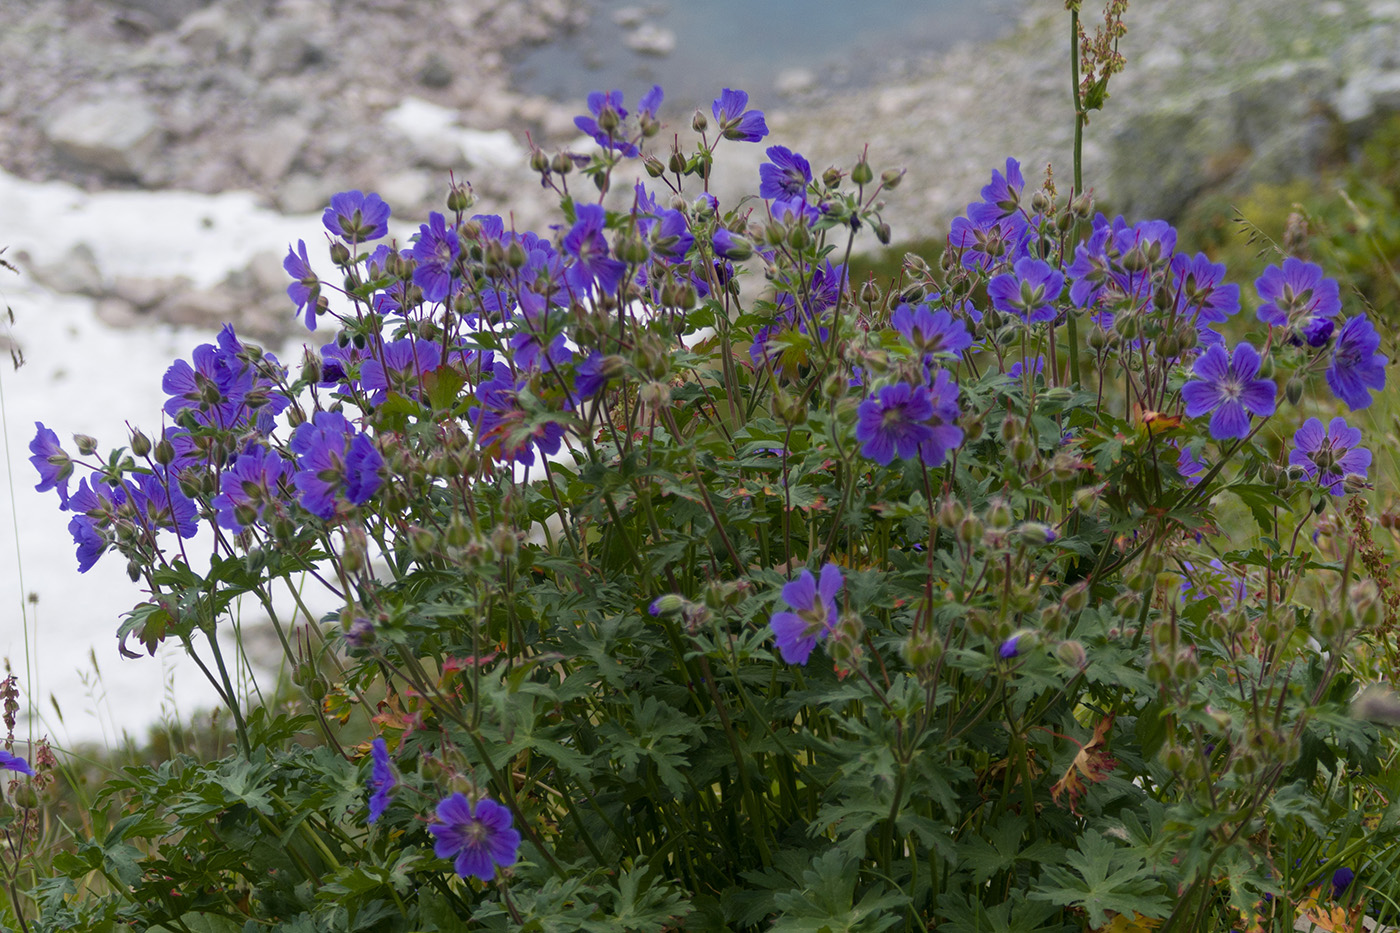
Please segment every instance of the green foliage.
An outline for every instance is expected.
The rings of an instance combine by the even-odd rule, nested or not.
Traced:
[[[147,648],[172,640],[197,657],[228,702],[238,749],[221,757],[174,753],[106,780],[92,810],[110,813],[29,877],[14,918],[34,930],[545,931],[1068,931],[1153,921],[1163,933],[1284,922],[1342,867],[1359,872],[1343,903],[1393,872],[1400,849],[1392,741],[1349,708],[1395,628],[1387,572],[1355,474],[1335,489],[1282,450],[1304,419],[1296,398],[1250,411],[1233,434],[1186,404],[1205,333],[1156,226],[1129,227],[1103,254],[1107,285],[1092,299],[1055,289],[1038,320],[1024,263],[1058,276],[1073,264],[1090,203],[1013,184],[987,204],[1016,242],[905,258],[899,273],[852,283],[840,263],[860,230],[882,237],[881,202],[899,176],[866,166],[811,181],[788,216],[678,195],[680,209],[583,201],[579,174],[607,193],[623,156],[608,146],[585,164],[541,154],[532,162],[559,192],[565,222],[552,255],[575,274],[554,298],[548,265],[452,195],[452,301],[423,300],[432,281],[414,272],[451,249],[377,258],[336,241],[342,292],[304,272],[335,300],[320,317],[355,363],[313,354],[297,379],[254,347],[221,351],[267,413],[230,427],[199,418],[227,397],[208,373],[172,437],[211,455],[180,468],[175,485],[216,533],[203,563],[157,538],[175,519],[122,503],[81,513],[150,590],[119,631]],[[252,605],[268,614],[304,702],[300,716],[240,701],[214,632]],[[1290,380],[1324,411],[1330,348],[1306,345],[1290,325],[1257,335],[1273,392]],[[717,142],[703,135],[695,155],[645,165],[660,186],[704,185]],[[169,482],[171,474],[118,453],[89,476],[137,501],[130,477]],[[265,492],[229,464],[251,449],[289,473]],[[376,397],[369,363],[389,369],[390,346],[438,360],[423,372],[405,363]],[[914,443],[879,438],[902,425],[894,398],[927,402]],[[1108,30],[1083,105],[1097,105],[1114,58]],[[325,586],[340,607],[318,619],[301,603],[301,584]],[[900,323],[917,309],[938,322],[940,346]],[[762,260],[735,268],[719,249],[728,234]],[[330,424],[346,424],[343,446],[306,453]],[[622,265],[612,289],[583,265],[602,257]],[[662,221],[695,238],[678,258]],[[20,889],[19,855],[4,863],[12,892]],[[372,300],[393,294],[405,305],[387,316]],[[442,815],[466,800],[471,821]],[[290,618],[272,596],[295,593]],[[576,349],[549,357],[557,335]]]

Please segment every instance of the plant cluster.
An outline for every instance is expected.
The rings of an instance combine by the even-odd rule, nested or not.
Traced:
[[[30,459],[69,516],[80,570],[116,555],[148,593],[119,632],[150,650],[172,638],[197,659],[235,718],[239,747],[225,759],[131,768],[102,790],[126,815],[56,860],[12,918],[25,929],[316,930],[1069,930],[1141,923],[1172,931],[1290,923],[1297,904],[1356,909],[1373,880],[1397,875],[1395,791],[1382,734],[1347,710],[1393,623],[1343,508],[1364,507],[1371,453],[1343,413],[1370,405],[1387,363],[1367,315],[1349,313],[1321,267],[1288,256],[1262,270],[1252,313],[1221,265],[1180,250],[1168,223],[1096,216],[1089,196],[1030,184],[1010,158],[954,225],[938,269],[911,254],[898,281],[849,282],[846,270],[857,236],[890,237],[880,211],[902,176],[867,163],[816,173],[801,154],[771,145],[754,195],[727,205],[708,192],[709,169],[725,147],[767,138],[765,116],[733,89],[691,120],[697,144],[657,150],[663,94],[654,87],[630,114],[620,92],[592,94],[578,127],[598,144],[593,154],[533,152],[531,165],[560,196],[561,223],[538,233],[472,211],[471,189],[459,184],[406,246],[388,239],[390,209],[377,195],[345,191],[325,211],[330,273],[299,242],[286,259],[291,299],[321,342],[293,370],[228,329],[165,374],[167,426],[99,459],[96,441],[38,427]],[[271,619],[310,713],[244,702],[216,634],[249,601]],[[323,587],[341,607],[322,619],[305,607],[304,586]]]

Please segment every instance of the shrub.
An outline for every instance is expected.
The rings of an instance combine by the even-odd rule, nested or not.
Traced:
[[[1363,650],[1393,630],[1395,603],[1370,538],[1364,497],[1371,455],[1333,400],[1360,409],[1385,382],[1374,330],[1364,315],[1349,315],[1322,268],[1290,258],[1264,270],[1253,321],[1219,265],[1180,250],[1167,223],[1095,217],[1089,198],[1030,184],[1010,158],[954,226],[937,271],[912,254],[894,287],[848,281],[845,268],[858,235],[889,239],[879,211],[902,177],[866,162],[816,175],[801,155],[773,145],[755,196],[727,205],[706,192],[709,169],[725,148],[766,138],[764,115],[732,89],[695,117],[696,149],[653,153],[663,97],[653,88],[630,115],[620,92],[592,95],[578,126],[598,143],[592,156],[535,151],[531,164],[560,196],[562,223],[543,236],[471,211],[471,189],[457,185],[408,247],[386,242],[388,205],[358,191],[337,195],[325,215],[331,266],[313,261],[304,241],[288,252],[289,296],[321,339],[294,372],[228,329],[165,374],[167,428],[96,461],[90,438],[73,455],[41,424],[31,460],[68,512],[82,570],[115,551],[150,595],[121,625],[124,644],[176,640],[197,658],[236,718],[239,749],[219,762],[180,756],[109,782],[101,793],[127,810],[100,838],[80,841],[31,892],[35,929],[308,930],[777,930],[1207,928],[1291,919],[1295,905],[1354,905],[1371,879],[1394,876],[1394,820],[1376,817],[1394,791],[1377,727],[1349,715]],[[308,702],[305,713],[243,707],[214,633],[246,599],[268,613]],[[318,620],[304,607],[302,585],[324,587],[343,607]],[[616,177],[640,163],[649,180],[622,188]]]

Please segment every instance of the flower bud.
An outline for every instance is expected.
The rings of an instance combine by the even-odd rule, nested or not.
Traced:
[[[665,174],[667,168],[666,164],[661,162],[659,159],[652,155],[648,155],[644,160],[644,166],[649,176],[653,178],[658,178]]]
[[[862,157],[853,168],[850,175],[852,181],[857,185],[862,186],[870,183],[873,179],[873,172],[865,158]]]
[[[822,175],[822,181],[824,186],[829,189],[835,189],[840,185],[842,178],[842,173],[835,166],[826,168]]]
[[[532,170],[543,175],[548,175],[550,172],[550,160],[548,155],[541,149],[536,148],[531,152],[529,163]]]
[[[1017,530],[1018,537],[1026,544],[1033,547],[1039,547],[1052,542],[1058,537],[1054,530],[1047,525],[1037,522],[1024,522]]]
[[[708,130],[708,119],[703,112],[697,109],[694,114],[692,120],[692,128],[695,132],[703,134]]]
[[[968,514],[966,508],[960,500],[952,496],[945,496],[938,506],[937,519],[940,527],[949,530],[956,528]]]
[[[996,497],[990,503],[986,517],[988,530],[995,534],[1003,534],[1010,530],[1014,517],[1011,509],[1006,500],[1000,497]]]
[[[562,175],[566,175],[572,171],[574,167],[573,159],[566,153],[560,152],[554,156],[551,162],[551,168],[554,173]]]
[[[137,457],[145,458],[151,451],[152,447],[152,441],[143,433],[138,429],[133,431],[130,440],[132,453]]]
[[[97,448],[97,440],[89,435],[81,434],[75,434],[73,438],[78,451],[82,455],[86,456],[94,454]]]
[[[175,451],[171,442],[167,439],[163,437],[160,441],[156,443],[153,449],[153,457],[157,463],[163,466],[168,466],[175,458]]]
[[[967,514],[958,527],[957,534],[959,542],[965,545],[973,545],[983,537],[984,531],[983,521],[975,515]]]
[[[914,632],[905,642],[902,647],[901,652],[905,660],[912,668],[920,669],[929,667],[936,663],[943,653],[943,647],[941,643],[924,632]]]
[[[1288,380],[1285,386],[1285,396],[1289,404],[1294,406],[1298,406],[1302,398],[1304,391],[1304,382],[1295,375]]]
[[[1081,671],[1087,667],[1088,662],[1086,649],[1082,643],[1076,640],[1067,640],[1057,645],[1055,655],[1064,665]]]
[[[1070,209],[1077,218],[1081,220],[1085,220],[1091,217],[1094,209],[1094,200],[1090,192],[1087,192],[1074,199],[1070,205]]]
[[[343,243],[337,240],[333,242],[330,248],[330,256],[333,263],[339,267],[343,267],[349,264],[351,260],[351,253],[348,247]]]
[[[1062,598],[1063,603],[1067,610],[1078,613],[1083,610],[1087,604],[1089,593],[1087,585],[1083,583],[1078,583],[1066,590]]]
[[[905,174],[905,169],[888,169],[883,172],[881,176],[881,181],[884,188],[888,190],[894,190],[898,186]]]
[[[649,605],[648,612],[654,617],[668,617],[680,613],[686,602],[679,594],[666,594],[657,598]]]
[[[882,221],[873,224],[873,230],[878,241],[883,245],[888,246],[892,238],[892,233],[890,225]]]

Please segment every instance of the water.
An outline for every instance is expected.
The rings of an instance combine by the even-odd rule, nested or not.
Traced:
[[[513,76],[519,90],[577,103],[591,90],[623,89],[629,108],[651,84],[661,84],[667,93],[668,109],[706,106],[726,86],[750,92],[755,106],[772,106],[783,86],[811,95],[895,79],[962,41],[991,39],[1012,29],[1020,5],[1012,0],[701,0],[638,3],[625,0],[591,0],[588,24],[550,43],[525,51],[515,63]],[[675,38],[675,49],[662,57],[635,51],[625,44],[637,21],[670,32]]]

